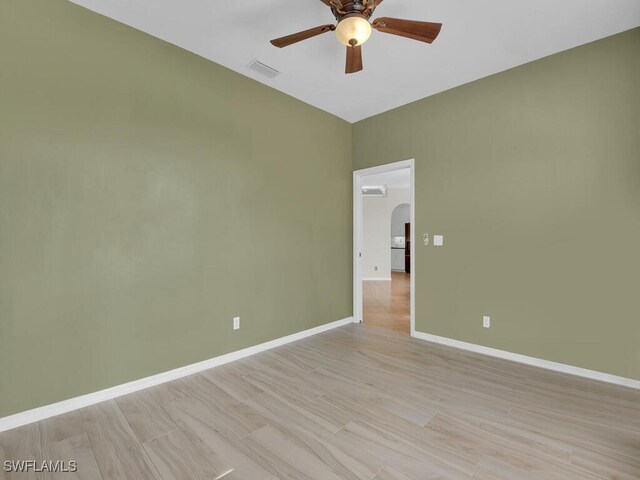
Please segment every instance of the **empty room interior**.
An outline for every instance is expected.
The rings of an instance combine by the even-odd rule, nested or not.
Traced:
[[[0,480],[623,480],[640,479],[640,4],[639,0],[538,2],[414,0],[183,1],[171,0],[1,0],[0,5]]]

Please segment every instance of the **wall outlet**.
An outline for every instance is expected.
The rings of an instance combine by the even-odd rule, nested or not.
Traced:
[[[429,245],[429,235],[430,234],[426,233],[424,234],[423,235],[423,239],[424,245]]]
[[[233,328],[234,330],[238,330],[240,327],[240,317],[234,317],[233,320]]]
[[[491,317],[489,316],[483,316],[483,327],[486,328],[490,328],[491,324]]]
[[[374,271],[378,271],[378,266],[374,266]]]
[[[433,238],[433,245],[436,246],[443,246],[444,242],[444,238],[443,235],[434,235]]]

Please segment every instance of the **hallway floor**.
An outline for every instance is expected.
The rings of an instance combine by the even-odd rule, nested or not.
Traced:
[[[392,272],[392,281],[363,281],[363,322],[368,325],[385,328],[405,333],[410,333],[410,273]]]

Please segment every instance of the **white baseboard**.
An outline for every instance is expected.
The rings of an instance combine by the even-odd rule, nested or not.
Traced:
[[[364,281],[390,281],[393,279],[390,277],[387,278],[383,277],[366,277],[361,279]]]
[[[345,325],[353,323],[353,316],[343,319],[253,346],[196,363],[102,390],[41,407],[11,415],[0,419],[0,432],[8,430],[95,404],[190,375],[246,357]]]
[[[484,346],[460,341],[421,332],[415,331],[412,336],[419,339],[439,344],[487,355],[546,369],[587,378],[632,388],[640,389],[640,380],[627,378],[574,366],[537,358]]]

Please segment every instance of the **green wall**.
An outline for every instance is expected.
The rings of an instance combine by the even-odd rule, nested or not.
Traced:
[[[489,77],[354,124],[354,170],[414,157],[416,162],[416,231],[419,239],[424,232],[445,234],[444,248],[416,245],[416,330],[424,332],[628,377],[640,380],[640,29],[636,29]],[[492,329],[482,329],[482,314],[492,315]]]
[[[4,0],[0,10],[0,417],[175,368],[352,315],[351,311],[351,125],[339,119],[199,57],[62,0]],[[232,316],[241,315],[241,330],[232,332]]]

